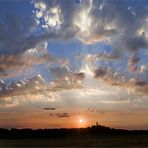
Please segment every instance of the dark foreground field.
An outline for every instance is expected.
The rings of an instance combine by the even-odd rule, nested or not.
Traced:
[[[129,147],[134,148],[144,148],[142,147],[148,148],[148,131],[131,131],[118,129],[114,129],[98,125],[97,126],[87,127],[89,128],[75,129],[40,129],[36,130],[28,129],[20,129],[22,130],[14,129],[0,129],[0,148],[27,148],[32,147],[36,148],[41,147],[39,148],[54,147],[59,147],[63,148],[70,147],[76,148],[77,147],[84,147],[82,148],[91,147],[96,148],[101,147],[105,147],[110,148],[108,147],[127,148]]]
[[[56,138],[48,138],[40,139],[42,138],[36,139],[6,139],[0,140],[0,148],[14,148],[39,147],[43,148],[46,147],[59,147],[63,148],[70,147],[76,148],[77,147],[92,147],[96,148],[101,147],[122,147],[126,148],[131,147],[133,148],[148,147],[148,136],[144,135],[134,135],[130,136],[126,135],[115,135],[109,136],[105,135],[101,136],[85,136],[81,137],[77,136]]]

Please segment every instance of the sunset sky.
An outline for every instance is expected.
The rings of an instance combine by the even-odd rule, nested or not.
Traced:
[[[0,127],[5,128],[59,128],[64,127],[68,128],[75,127],[77,128],[90,126],[96,123],[116,128],[137,129],[148,129],[148,0],[41,0],[0,0]]]

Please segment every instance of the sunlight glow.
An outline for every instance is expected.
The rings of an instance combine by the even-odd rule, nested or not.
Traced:
[[[86,75],[93,76],[94,75],[93,72],[88,65],[89,64],[85,64],[84,68],[81,69],[80,72],[84,72]]]
[[[79,122],[82,123],[85,121],[83,119],[79,119]]]
[[[45,22],[47,22],[47,25],[52,27],[56,27],[60,25],[61,25],[60,14],[60,9],[59,11],[58,7],[54,7],[56,8],[53,8],[50,10],[51,14],[45,16],[44,19],[45,17]]]
[[[87,34],[88,36],[90,32],[89,32],[92,22],[92,18],[91,20],[90,14],[89,14],[92,8],[92,0],[89,1],[89,6],[84,9],[81,10],[83,11],[80,11],[74,20],[75,25],[77,25],[81,30],[81,32],[85,33],[85,36]]]
[[[79,22],[78,20],[76,25],[80,28],[82,32],[87,32],[88,34],[88,31],[91,25],[91,19],[86,12],[87,11],[82,11],[79,16],[78,19],[79,17]]]

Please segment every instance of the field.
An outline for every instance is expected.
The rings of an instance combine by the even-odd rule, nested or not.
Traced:
[[[39,147],[43,148],[46,147],[59,147],[63,148],[70,147],[74,148],[79,147],[91,147],[95,148],[102,147],[117,147],[126,148],[131,147],[133,148],[148,147],[148,135],[101,135],[98,136],[94,135],[87,135],[83,136],[74,136],[55,138],[46,138],[24,139],[0,139],[0,148],[14,148]]]

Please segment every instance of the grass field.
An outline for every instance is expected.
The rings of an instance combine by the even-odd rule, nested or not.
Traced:
[[[102,147],[114,147],[129,148],[127,147],[137,148],[148,147],[148,135],[115,135],[117,136],[110,135],[106,136],[104,135],[102,136],[82,136],[84,137],[78,136],[74,136],[59,138],[53,138],[35,139],[6,139],[0,140],[0,148],[14,148],[39,147],[43,148],[46,147],[59,147],[63,148],[70,147],[76,148],[74,147],[91,147],[95,148]]]

